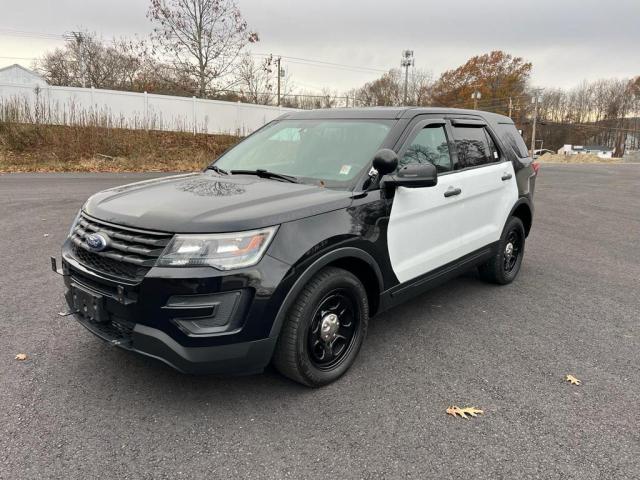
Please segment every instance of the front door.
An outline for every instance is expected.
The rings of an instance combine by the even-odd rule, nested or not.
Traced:
[[[405,282],[457,259],[460,255],[461,218],[463,214],[461,195],[457,193],[460,175],[453,171],[453,161],[444,121],[435,120],[415,129],[403,148],[400,149],[399,167],[409,164],[430,162],[437,166],[439,176],[437,185],[432,187],[416,188],[398,187],[394,197],[388,227],[388,245],[391,264],[395,274],[400,282]]]

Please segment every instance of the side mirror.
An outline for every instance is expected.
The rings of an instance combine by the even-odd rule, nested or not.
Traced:
[[[375,155],[373,161],[373,168],[378,172],[381,177],[396,170],[398,163],[398,156],[393,150],[389,149],[380,149]]]
[[[425,163],[423,164],[409,164],[403,167],[394,175],[385,175],[381,181],[381,186],[386,188],[399,186],[411,188],[426,187],[431,187],[437,185],[437,169],[432,163]]]

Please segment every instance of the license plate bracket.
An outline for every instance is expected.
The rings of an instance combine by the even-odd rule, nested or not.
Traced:
[[[108,321],[108,317],[104,308],[104,297],[101,295],[82,288],[75,284],[71,284],[71,294],[74,310],[87,319],[94,322],[104,322]]]

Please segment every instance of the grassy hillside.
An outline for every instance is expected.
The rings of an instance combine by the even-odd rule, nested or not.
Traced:
[[[215,135],[122,129],[93,126],[62,126],[0,122],[0,172],[59,172],[64,171],[109,172],[162,171],[190,171],[201,169],[238,141],[238,137],[227,135]]]

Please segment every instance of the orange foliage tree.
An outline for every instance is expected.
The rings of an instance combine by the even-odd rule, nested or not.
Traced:
[[[445,71],[436,82],[432,91],[432,105],[465,108],[472,108],[474,104],[472,94],[477,91],[482,94],[478,104],[482,109],[491,110],[501,113],[508,113],[508,102],[510,97],[516,102],[524,96],[527,82],[533,65],[520,57],[515,57],[502,51],[493,51],[490,53],[470,58],[464,65],[452,70]]]

